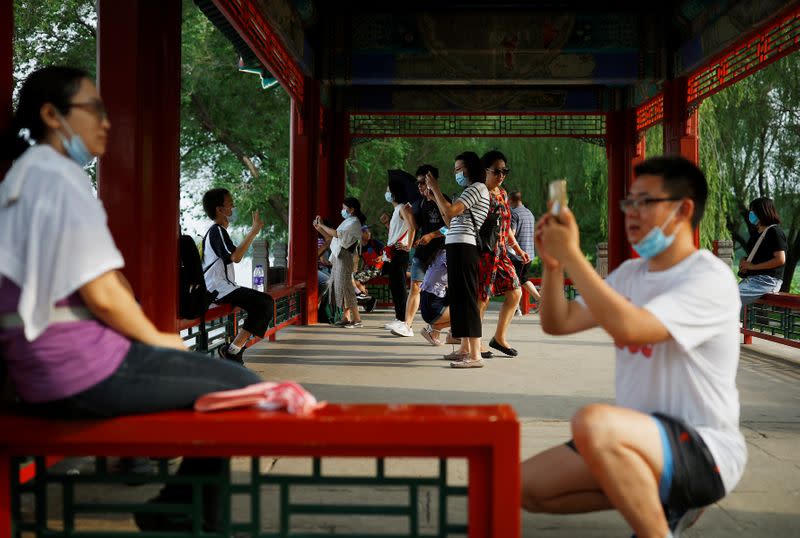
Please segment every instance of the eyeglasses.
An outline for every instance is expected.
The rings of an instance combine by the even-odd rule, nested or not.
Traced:
[[[77,103],[70,103],[68,106],[71,108],[80,108],[85,110],[95,115],[101,121],[108,118],[107,111],[102,101],[98,100],[94,100],[89,102]]]
[[[507,168],[497,169],[487,168],[487,171],[492,173],[493,175],[498,176],[502,175],[504,176],[508,176],[511,170]]]
[[[626,212],[632,210],[640,211],[646,207],[656,203],[672,201],[679,201],[683,198],[673,197],[667,197],[665,198],[648,198],[626,199],[620,201],[619,206],[622,212]]]

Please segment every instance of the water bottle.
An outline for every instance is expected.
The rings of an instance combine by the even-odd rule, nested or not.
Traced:
[[[255,268],[253,272],[253,289],[257,291],[264,292],[264,272],[263,265],[259,264]]]

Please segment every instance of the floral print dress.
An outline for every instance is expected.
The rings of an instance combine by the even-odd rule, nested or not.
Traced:
[[[520,288],[520,283],[506,249],[511,220],[511,212],[506,191],[499,187],[496,192],[490,191],[490,213],[499,212],[501,217],[501,226],[494,252],[480,254],[479,265],[479,281],[478,285],[479,299],[483,301],[492,296],[504,295],[509,290]]]

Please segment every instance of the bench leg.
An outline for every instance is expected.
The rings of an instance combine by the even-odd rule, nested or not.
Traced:
[[[10,538],[12,534],[11,501],[11,458],[9,454],[5,452],[0,452],[0,538]]]

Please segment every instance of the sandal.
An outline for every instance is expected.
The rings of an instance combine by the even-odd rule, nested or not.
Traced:
[[[472,359],[465,359],[467,360],[455,361],[451,362],[450,365],[453,368],[482,368],[484,365],[484,361],[481,359],[474,360]]]

